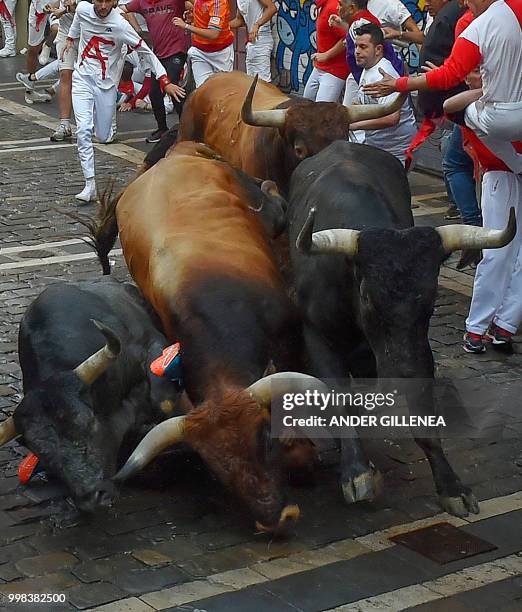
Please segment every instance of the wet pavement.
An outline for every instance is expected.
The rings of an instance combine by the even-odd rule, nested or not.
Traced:
[[[206,470],[195,455],[176,452],[162,457],[124,488],[114,507],[90,518],[77,514],[59,485],[37,476],[27,487],[19,484],[16,468],[28,451],[14,441],[0,449],[0,609],[15,610],[101,609],[109,611],[194,610],[424,610],[522,610],[522,421],[520,404],[503,414],[503,432],[475,439],[449,439],[445,444],[447,455],[458,474],[482,502],[480,515],[459,519],[440,512],[427,462],[413,441],[367,441],[368,452],[384,475],[385,490],[378,502],[346,507],[339,488],[335,453],[326,454],[313,487],[289,489],[289,495],[301,508],[302,516],[290,538],[277,542],[255,532],[244,511]],[[47,141],[57,115],[56,104],[25,106],[22,89],[12,77],[24,65],[20,57],[0,64],[0,421],[12,414],[22,394],[17,352],[17,326],[27,306],[46,287],[58,281],[98,277],[102,273],[94,256],[81,239],[86,231],[65,212],[94,213],[94,206],[77,207],[72,196],[83,186],[74,143],[54,144]],[[493,351],[475,357],[462,352],[461,340],[473,282],[472,271],[457,272],[455,255],[441,269],[439,295],[429,334],[439,378],[459,383],[473,381],[499,391],[520,379],[522,371],[522,343],[510,357]],[[485,540],[496,549],[442,565],[389,540],[388,535],[443,521]],[[96,164],[100,187],[114,180],[116,189],[129,181],[148,146],[142,140],[154,127],[152,115],[133,113],[120,116],[117,144],[96,147]],[[441,225],[447,204],[441,179],[414,171],[409,178],[418,207],[414,211],[417,225]],[[111,254],[115,278],[129,278],[120,251]],[[53,593],[65,601],[30,602],[29,594]]]

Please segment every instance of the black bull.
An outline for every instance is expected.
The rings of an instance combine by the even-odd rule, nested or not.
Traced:
[[[423,379],[424,383],[407,395],[408,406],[417,413],[436,414],[433,394],[434,362],[428,338],[428,329],[437,293],[437,280],[440,266],[451,251],[464,248],[492,248],[502,246],[511,240],[516,230],[513,211],[507,228],[504,232],[458,225],[443,228],[413,227],[410,191],[406,175],[401,165],[393,156],[377,148],[337,141],[313,157],[303,161],[293,173],[290,188],[288,220],[291,255],[298,299],[304,321],[309,373],[320,378],[369,377]],[[471,490],[462,484],[445,457],[438,437],[415,439],[428,458],[441,503],[447,511],[462,516],[478,511],[478,504]],[[347,502],[373,498],[378,492],[380,477],[364,454],[358,440],[342,440],[342,485]]]
[[[110,503],[114,492],[110,481],[123,457],[118,457],[127,437],[141,435],[143,428],[157,423],[173,410],[177,394],[173,383],[153,375],[148,366],[168,343],[149,313],[141,295],[133,285],[104,277],[99,280],[70,284],[60,283],[47,288],[29,307],[22,320],[19,332],[19,355],[23,376],[24,397],[12,417],[0,425],[0,444],[21,433],[25,445],[38,456],[46,470],[64,483],[79,509],[90,511]],[[136,438],[130,437],[127,442],[133,446]]]

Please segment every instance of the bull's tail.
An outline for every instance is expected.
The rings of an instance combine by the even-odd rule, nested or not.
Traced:
[[[111,274],[109,258],[109,253],[115,244],[118,234],[118,229],[116,215],[116,206],[122,194],[122,191],[113,197],[113,189],[114,185],[112,182],[99,197],[100,202],[97,217],[93,218],[75,213],[71,212],[63,212],[69,217],[81,224],[88,232],[88,236],[83,238],[84,242],[90,246],[96,253],[100,262],[104,275]]]

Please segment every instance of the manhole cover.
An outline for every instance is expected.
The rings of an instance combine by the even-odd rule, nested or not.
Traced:
[[[444,564],[495,550],[496,546],[464,531],[446,522],[442,522],[428,527],[390,537],[391,541],[402,545],[440,564]]]

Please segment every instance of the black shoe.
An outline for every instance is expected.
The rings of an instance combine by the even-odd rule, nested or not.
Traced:
[[[481,335],[470,332],[466,332],[463,339],[464,341],[463,348],[465,352],[477,354],[484,353],[486,350],[486,348],[483,341],[483,337]]]
[[[446,220],[456,220],[461,218],[460,212],[459,211],[456,207],[455,205],[451,205],[447,210],[445,215],[444,218]]]
[[[144,140],[148,143],[156,143],[160,141],[163,135],[167,133],[168,131],[169,130],[161,129],[157,129]]]
[[[512,337],[513,335],[509,332],[492,323],[489,328],[485,335],[485,340],[491,343],[493,347],[497,350],[508,353],[512,353],[513,351]]]

